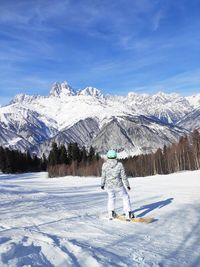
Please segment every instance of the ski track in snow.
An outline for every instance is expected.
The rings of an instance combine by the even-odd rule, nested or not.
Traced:
[[[137,216],[148,216],[156,219],[152,224],[142,224],[105,220],[98,218],[98,214],[104,214],[106,210],[107,196],[105,191],[100,190],[100,178],[68,177],[49,179],[46,173],[34,173],[14,175],[0,175],[0,267],[43,266],[64,266],[91,267],[110,266],[123,267],[129,266],[190,267],[200,267],[200,221],[200,171],[184,172],[168,175],[159,175],[151,177],[129,179],[132,189],[130,193],[133,210]],[[122,212],[122,205],[121,200],[117,199],[117,212]]]

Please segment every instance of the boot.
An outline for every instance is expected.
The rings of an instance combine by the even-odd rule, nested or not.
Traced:
[[[134,213],[131,211],[127,211],[129,212],[126,212],[125,216],[127,220],[131,220],[131,219],[135,218]]]
[[[116,218],[117,215],[115,211],[109,211],[108,216],[109,216],[109,220],[113,220],[111,219]]]

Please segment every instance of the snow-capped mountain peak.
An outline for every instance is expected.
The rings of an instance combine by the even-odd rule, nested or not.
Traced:
[[[17,94],[11,101],[10,103],[13,104],[14,103],[23,102],[26,97],[26,95],[21,93],[22,94]]]
[[[171,101],[171,97],[172,98],[174,97],[170,95],[172,94],[167,94],[163,92],[159,91],[158,93],[152,96],[152,99],[157,103],[163,103],[161,104]]]
[[[59,96],[61,91],[61,84],[58,82],[54,82],[56,83],[53,83],[50,93],[50,96]]]
[[[66,81],[62,83],[55,82],[52,86],[49,96],[33,96],[22,94],[17,95],[8,105],[0,108],[0,125],[3,129],[0,132],[0,145],[8,144],[13,147],[25,150],[25,148],[38,153],[47,153],[52,141],[56,141],[59,144],[66,144],[70,142],[76,142],[80,145],[85,147],[94,146],[98,152],[103,153],[110,147],[116,147],[120,152],[133,153],[141,151],[146,153],[160,147],[164,144],[174,142],[182,135],[194,128],[199,129],[199,111],[194,111],[200,103],[200,94],[190,97],[186,97],[173,93],[168,94],[162,92],[152,95],[135,92],[131,92],[126,96],[104,96],[100,90],[94,87],[87,87],[76,92]],[[21,138],[20,143],[13,143]],[[12,136],[10,132],[14,132]]]
[[[29,103],[33,100],[38,98],[41,96],[35,95],[30,95],[24,94],[20,93],[22,94],[17,94],[10,102],[9,104],[21,103],[24,102]]]
[[[64,82],[60,84],[59,82],[55,82],[52,86],[52,88],[50,92],[50,96],[58,97],[65,96],[71,96],[76,94],[73,88],[69,85],[67,81],[64,81]]]
[[[69,85],[67,81],[65,81],[62,83],[57,82],[53,83],[53,84],[49,95],[55,97],[72,96],[78,95],[79,96],[87,96],[98,97],[103,97],[103,96],[102,92],[98,89],[94,87],[90,86],[85,88],[78,91],[76,91]]]
[[[196,108],[200,107],[200,93],[198,93],[198,94],[186,97],[186,98],[193,107]]]
[[[90,96],[97,97],[103,97],[103,95],[100,90],[94,87],[93,87],[89,86],[91,87],[87,87],[84,89],[79,91],[78,95]]]

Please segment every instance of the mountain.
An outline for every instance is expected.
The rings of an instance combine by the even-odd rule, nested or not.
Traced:
[[[85,146],[89,148],[90,145],[95,134],[99,132],[99,125],[97,120],[92,118],[86,118],[85,120],[81,120],[76,123],[70,127],[66,128],[59,132],[52,138],[49,139],[40,145],[33,148],[33,152],[37,152],[41,156],[44,152],[47,156],[51,149],[51,145],[54,141],[55,142],[59,145],[63,144],[66,145],[71,142],[74,143],[78,143],[81,147]]]
[[[134,154],[149,153],[154,151],[160,147],[162,147],[166,144],[172,143],[177,141],[179,137],[183,135],[186,132],[180,128],[170,125],[164,123],[156,119],[154,119],[142,115],[138,116],[133,116],[129,115],[125,116],[112,117],[109,122],[102,126],[100,131],[92,141],[92,145],[99,151],[105,153],[112,147],[118,150],[123,155],[129,154],[136,155]]]
[[[178,121],[176,125],[180,127],[184,127],[186,129],[190,131],[195,130],[195,129],[200,130],[200,107],[198,108],[197,108],[183,117],[180,121]]]
[[[14,148],[19,149],[23,151],[27,149],[40,155],[43,153],[47,154],[51,147],[51,143],[55,141],[59,144],[67,144],[70,142],[76,142],[81,146],[89,147],[94,146],[98,152],[104,153],[110,148],[115,148],[123,155],[131,154],[146,153],[161,147],[165,144],[176,142],[180,136],[199,126],[198,117],[198,105],[200,102],[200,94],[189,97],[184,97],[174,93],[168,94],[160,92],[154,95],[142,94],[131,92],[126,96],[115,96],[109,95],[105,96],[100,90],[94,87],[87,87],[83,89],[75,90],[66,81],[62,83],[55,82],[52,87],[48,96],[33,96],[22,94],[16,95],[8,105],[0,107],[0,125],[2,130],[1,134],[0,145],[12,147],[15,142]],[[196,115],[197,119],[193,119]]]
[[[156,93],[158,94],[153,95],[143,94],[139,94],[130,92],[127,97],[124,98],[123,101],[136,110],[139,110],[139,113],[145,115],[152,116],[157,118],[164,122],[171,123],[175,123],[179,120],[189,112],[193,110],[193,108],[189,101],[184,97],[181,96],[175,93],[168,94],[161,92]]]
[[[111,147],[117,149],[119,153],[118,154],[123,157],[127,155],[132,155],[152,152],[166,144],[177,142],[180,136],[182,136],[186,133],[189,133],[184,129],[175,126],[166,124],[158,120],[146,117],[142,115],[136,116],[127,115],[125,116],[114,116],[105,121],[101,126],[96,118],[88,118],[79,121],[72,126],[57,133],[54,137],[49,139],[40,145],[33,148],[33,151],[37,152],[41,156],[44,152],[47,156],[51,148],[51,144],[55,142],[59,145],[63,144],[66,145],[70,142],[75,142],[82,146],[88,147],[93,146],[98,151],[104,155]]]
[[[10,104],[19,103],[21,102],[22,103],[24,102],[29,103],[36,99],[40,97],[41,96],[32,96],[24,94],[18,94],[11,100]]]
[[[61,83],[56,82],[54,83],[50,92],[50,96],[60,97],[65,96],[71,96],[75,95],[75,92],[71,86],[66,82],[68,81],[64,81],[64,82],[60,84]]]
[[[200,93],[198,93],[198,94],[186,97],[186,98],[190,104],[193,108],[199,108],[200,106]]]
[[[103,95],[99,89],[92,87],[87,87],[84,89],[79,91],[78,94],[78,95],[87,96],[99,97],[103,97]]]
[[[29,109],[26,101],[26,106],[24,100],[23,102],[19,102],[3,107],[0,111],[0,119],[2,127],[20,136],[26,140],[32,145],[36,144],[41,143],[52,136],[57,133],[57,129],[54,128],[53,125],[56,124],[52,119],[49,119],[46,115],[45,120],[38,112],[34,110]],[[48,118],[48,123],[44,121]]]
[[[6,148],[7,147],[14,150],[19,150],[23,152],[24,152],[29,148],[31,147],[31,143],[30,143],[22,137],[14,132],[4,128],[0,124],[0,142],[1,146],[2,146]]]

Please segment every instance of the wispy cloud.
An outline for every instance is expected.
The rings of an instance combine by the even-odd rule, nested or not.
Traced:
[[[152,27],[154,31],[158,30],[159,27],[162,20],[165,16],[163,10],[159,10],[156,14],[155,13],[152,19]]]
[[[11,78],[3,81],[0,81],[1,93],[1,95],[5,95],[12,96],[21,92],[27,94],[31,94],[33,89],[38,90],[34,93],[43,95],[47,92],[45,91],[50,89],[51,82],[49,82],[49,80],[42,79],[39,77],[33,75],[33,76],[20,77],[18,80],[16,77],[13,80],[11,76]]]
[[[59,1],[51,0],[50,4],[49,1],[37,1],[32,0],[28,1],[24,0],[19,0],[21,1],[2,1],[1,5],[0,14],[1,14],[0,18],[0,22],[8,24],[12,24],[12,23],[17,21],[19,23],[14,27],[20,27],[21,25],[36,24],[38,25],[43,23],[44,22],[48,19],[55,18],[53,17],[58,16],[65,11],[65,9],[69,7],[69,5],[68,5],[70,1],[66,0]]]
[[[194,70],[180,73],[176,75],[174,75],[166,79],[158,81],[155,83],[153,83],[146,85],[134,88],[135,91],[146,92],[144,91],[156,92],[160,91],[171,92],[178,92],[185,95],[191,95],[193,91],[194,92],[200,92],[200,69],[196,69]]]
[[[116,87],[125,89],[143,87],[147,90],[154,90],[154,86],[158,87],[165,84],[174,88],[177,81],[181,84],[181,78],[173,79],[169,78],[179,73],[187,76],[188,80],[182,81],[182,89],[184,84],[192,85],[192,74],[189,82],[189,71],[197,69],[200,58],[200,42],[199,31],[200,23],[199,16],[196,11],[198,6],[192,5],[186,1],[180,2],[170,0],[166,2],[160,1],[138,0],[117,1],[105,0],[58,0],[45,1],[32,0],[9,1],[1,1],[0,16],[0,95],[4,87],[14,92],[18,88],[32,88],[33,93],[37,88],[46,88],[54,79],[69,79],[73,84],[78,85],[89,83],[112,91]],[[198,84],[198,80],[194,83]]]

